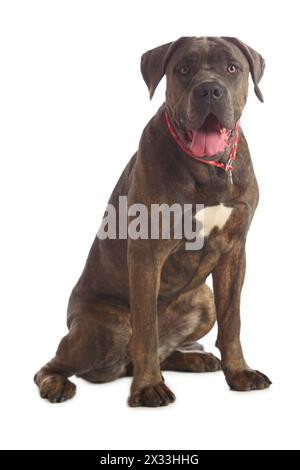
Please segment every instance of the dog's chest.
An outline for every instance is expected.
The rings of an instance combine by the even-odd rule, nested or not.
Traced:
[[[210,206],[205,207],[197,212],[195,216],[198,222],[200,222],[201,226],[199,235],[205,238],[209,236],[211,232],[214,228],[218,228],[220,231],[224,227],[226,223],[229,219],[233,209],[232,207],[226,206],[222,203],[218,205]]]
[[[218,259],[222,254],[227,242],[225,236],[222,244],[222,231],[229,220],[233,211],[233,207],[226,206],[222,204],[211,206],[205,206],[194,215],[197,220],[197,224],[193,233],[196,237],[190,244],[188,249],[185,248],[188,242],[185,239],[185,245],[181,245],[181,249],[171,255],[164,265],[162,271],[161,278],[160,291],[162,295],[172,293],[176,294],[180,290],[187,286],[195,275],[199,280],[199,285],[203,282],[212,271]],[[215,228],[221,236],[220,242],[216,244],[209,244],[208,238]]]

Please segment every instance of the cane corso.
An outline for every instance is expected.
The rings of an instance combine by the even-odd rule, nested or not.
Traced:
[[[34,376],[42,397],[54,403],[74,397],[76,387],[69,379],[73,374],[94,383],[108,382],[124,376],[133,376],[129,405],[155,407],[171,404],[176,398],[164,381],[161,371],[211,372],[222,369],[229,387],[234,390],[245,391],[268,388],[271,382],[264,374],[249,367],[244,359],[240,338],[240,299],[245,271],[245,245],[247,233],[259,199],[258,187],[245,137],[240,127],[240,118],[247,99],[249,73],[252,79],[257,98],[264,101],[258,85],[264,70],[264,61],[260,54],[235,37],[183,37],[148,51],[141,57],[141,72],[152,97],[162,77],[166,75],[166,100],[144,129],[138,148],[123,172],[108,203],[116,212],[117,237],[96,235],[82,274],[70,296],[67,318],[69,333],[60,341],[55,357]],[[120,214],[120,198],[126,198],[128,208],[142,205],[151,212],[151,207],[180,207],[200,205],[201,209],[192,218],[194,222],[199,214],[203,216],[201,230],[203,241],[199,249],[186,249],[187,237],[164,236],[160,226],[158,236],[130,236],[124,232],[124,223],[132,220],[130,213]],[[220,350],[221,360],[206,352],[197,341],[211,330],[216,320],[218,325],[217,346]],[[213,282],[213,293],[205,281],[211,273]],[[171,228],[175,225],[170,214]]]

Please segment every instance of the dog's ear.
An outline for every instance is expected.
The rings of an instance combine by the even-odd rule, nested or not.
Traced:
[[[173,42],[168,43],[155,48],[144,53],[141,58],[141,72],[144,80],[149,90],[150,95],[150,99],[152,98],[157,87],[157,86],[164,75],[168,61],[169,61],[171,56],[174,52],[187,38],[186,37],[182,37],[177,40]]]
[[[263,96],[259,87],[258,84],[263,75],[264,70],[265,66],[265,62],[262,56],[252,48],[248,46],[238,39],[234,37],[223,37],[223,39],[229,41],[238,47],[242,51],[246,58],[249,64],[250,72],[254,85],[255,94],[262,103],[264,101]]]

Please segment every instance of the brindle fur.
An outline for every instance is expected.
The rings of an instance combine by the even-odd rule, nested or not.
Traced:
[[[177,41],[155,48],[142,56],[141,70],[152,96],[163,74],[167,75],[166,101],[144,129],[138,151],[131,159],[120,178],[109,201],[117,208],[119,196],[128,195],[128,204],[143,203],[150,209],[150,204],[199,203],[210,206],[222,203],[234,207],[231,215],[223,229],[213,229],[201,250],[188,252],[184,247],[186,240],[128,240],[95,239],[91,249],[82,275],[73,290],[68,305],[68,334],[62,340],[54,358],[34,376],[42,397],[54,402],[64,401],[74,395],[76,386],[67,379],[75,374],[91,382],[106,382],[134,373],[129,402],[130,406],[161,406],[173,402],[175,397],[164,382],[161,369],[197,372],[220,370],[220,361],[211,354],[204,352],[197,341],[209,332],[217,317],[218,325],[217,345],[221,353],[221,363],[228,385],[235,390],[263,389],[270,385],[269,379],[263,374],[248,367],[243,356],[240,340],[240,297],[245,271],[245,245],[246,237],[258,200],[258,189],[246,140],[241,130],[232,186],[224,169],[202,164],[188,157],[175,143],[166,126],[163,111],[168,110],[174,127],[184,143],[186,128],[199,128],[205,118],[206,104],[199,106],[195,92],[196,86],[206,80],[214,80],[221,84],[227,94],[216,111],[222,125],[233,128],[240,117],[247,98],[249,70],[253,80],[257,96],[263,100],[258,85],[265,63],[259,54],[235,38],[181,38]],[[188,82],[176,77],[176,66],[192,56],[194,71]],[[229,55],[241,65],[239,77],[231,77],[225,72]],[[214,294],[204,281],[211,273],[213,277]],[[224,153],[218,159],[225,162],[227,157]]]

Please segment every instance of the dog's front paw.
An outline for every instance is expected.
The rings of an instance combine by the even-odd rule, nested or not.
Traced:
[[[149,385],[143,388],[138,391],[132,391],[129,400],[128,399],[129,406],[134,407],[142,406],[147,407],[156,407],[169,405],[175,401],[175,396],[170,389],[166,386],[163,381],[157,384],[153,385]]]
[[[241,391],[261,390],[269,387],[272,383],[268,377],[262,373],[258,371],[250,369],[242,369],[244,370],[232,371],[227,371],[225,375],[226,376],[226,380],[229,386],[232,390]]]

